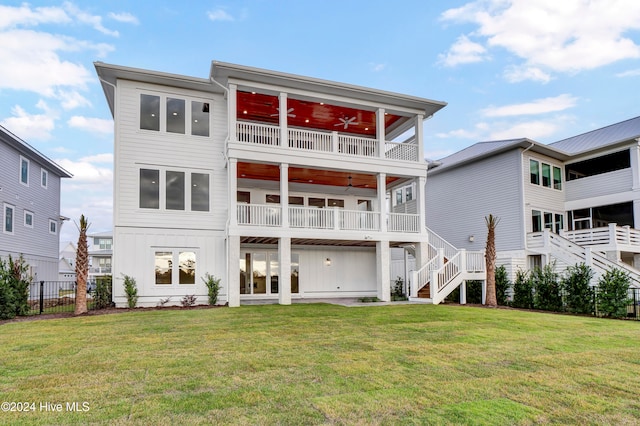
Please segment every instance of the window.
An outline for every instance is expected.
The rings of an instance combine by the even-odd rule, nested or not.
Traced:
[[[52,234],[57,234],[57,229],[58,223],[54,220],[50,219],[49,222],[49,233]]]
[[[562,188],[562,178],[561,180],[562,173],[560,168],[555,166],[553,168],[553,185],[554,189],[561,190]]]
[[[541,210],[532,210],[532,232],[540,232],[544,229],[549,229],[553,232],[558,233],[564,229],[564,215],[556,213],[540,211]]]
[[[14,230],[14,213],[15,209],[13,205],[4,204],[4,221],[3,232],[9,234],[13,234]]]
[[[144,169],[140,169],[140,187],[139,185],[140,208],[144,208],[159,209],[159,179],[160,175],[158,170]]]
[[[160,97],[158,96],[140,94],[140,129],[149,130],[160,131]]]
[[[24,213],[24,226],[29,228],[33,228],[33,223],[34,215],[32,212],[25,210]]]
[[[172,133],[176,133],[185,134],[185,101],[182,99],[167,98],[166,103],[166,131]]]
[[[328,201],[327,205],[330,207],[340,208],[344,208],[344,200],[342,199],[328,199]]]
[[[599,157],[565,165],[567,180],[573,180],[600,174],[626,169],[631,167],[631,158],[630,151],[627,149],[622,151],[605,155]]]
[[[538,232],[542,231],[542,216],[541,212],[537,210],[533,210],[532,213],[532,232]]]
[[[23,157],[20,157],[20,182],[25,185],[29,186],[29,160]]]
[[[166,210],[185,210],[185,172],[166,171]]]
[[[202,173],[191,173],[191,211],[209,211],[209,175]]]
[[[193,251],[169,250],[155,252],[155,281],[156,285],[170,285],[174,284],[183,285],[195,284],[196,268],[196,253]]]
[[[412,186],[409,186],[405,188],[406,200],[407,203],[413,199],[412,194],[413,190]]]
[[[111,250],[112,248],[112,239],[110,238],[94,238],[94,246],[99,246],[100,250]]]
[[[192,122],[191,129],[191,134],[197,136],[202,136],[209,137],[209,103],[193,101],[191,103],[191,118]]]
[[[562,190],[562,171],[560,167],[554,166],[546,163],[542,163],[534,159],[530,159],[530,183],[536,185],[541,185],[548,188],[552,188],[558,190]]]
[[[191,101],[184,99],[158,95],[140,94],[140,129],[144,130],[163,131],[168,133],[187,134],[206,137],[210,136],[210,104],[206,102],[193,100]]]
[[[403,203],[403,196],[402,191],[400,188],[398,191],[397,189],[395,193],[396,197],[396,205],[399,205]]]
[[[542,163],[542,185],[546,187],[551,187],[551,166],[548,164]]]
[[[184,171],[148,169],[140,169],[139,206],[143,208],[160,209],[161,204],[165,210],[187,210],[187,206],[193,211],[210,211],[210,178],[208,173],[188,173]],[[164,192],[159,191],[162,186]]]
[[[46,189],[48,185],[48,173],[46,170],[42,169],[41,170],[41,186]]]
[[[540,183],[540,179],[539,162],[535,160],[530,160],[530,182],[537,185]]]

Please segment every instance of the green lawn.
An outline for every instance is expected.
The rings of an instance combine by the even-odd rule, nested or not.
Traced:
[[[640,322],[453,306],[403,305],[350,308],[319,304],[299,304],[290,306],[275,305],[196,310],[145,311],[52,320],[6,323],[0,326],[0,393],[2,401],[35,402],[35,412],[0,412],[0,424],[242,424],[636,424],[640,423]],[[67,412],[66,402],[87,402],[87,412]],[[62,403],[62,412],[44,411],[40,403]]]

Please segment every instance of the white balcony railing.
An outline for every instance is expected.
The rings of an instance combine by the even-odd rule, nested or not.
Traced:
[[[287,128],[288,148],[311,151],[341,153],[340,154],[365,157],[382,157],[379,141],[374,138],[346,135],[335,131],[331,132],[293,128]],[[275,146],[280,146],[280,127],[275,125],[238,121],[236,125],[236,137],[238,142]],[[418,154],[418,146],[413,143],[387,142],[384,147],[384,158],[393,160],[412,161],[419,161]]]
[[[298,206],[289,206],[289,227],[294,228],[340,230],[359,231],[381,231],[381,216],[380,212],[359,211],[329,208],[317,208]],[[276,204],[261,205],[253,204],[237,204],[238,225],[244,225],[278,227],[283,225],[281,217],[281,206]],[[419,222],[419,215],[409,214],[388,214],[388,231],[414,233],[420,232]]]

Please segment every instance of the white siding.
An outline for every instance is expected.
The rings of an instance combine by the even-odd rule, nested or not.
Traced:
[[[481,250],[485,248],[486,240],[486,230],[485,217],[492,214],[500,218],[500,222],[496,231],[496,243],[499,250],[515,250],[524,248],[523,219],[521,193],[520,150],[513,150],[440,173],[428,176],[426,184],[427,192],[426,202],[427,226],[458,248],[465,248],[471,250]],[[470,235],[474,235],[474,242],[469,241]]]
[[[573,201],[601,196],[617,194],[631,191],[633,183],[632,169],[625,169],[596,175],[570,181],[566,183],[566,201]]]

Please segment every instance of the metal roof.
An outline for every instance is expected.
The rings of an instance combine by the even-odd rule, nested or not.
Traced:
[[[517,148],[528,149],[541,154],[564,161],[570,156],[560,150],[538,142],[525,138],[479,142],[464,149],[439,160],[435,161],[429,163],[429,175],[440,173],[442,171],[451,169],[488,157]]]
[[[622,143],[640,137],[640,117],[636,117],[630,119],[588,132],[549,144],[554,148],[560,149],[573,155],[612,146],[618,143]]]

